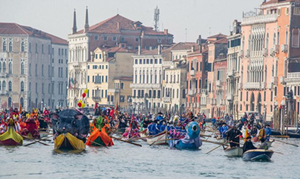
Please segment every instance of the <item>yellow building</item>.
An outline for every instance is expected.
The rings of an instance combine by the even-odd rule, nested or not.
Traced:
[[[119,47],[106,48],[102,48],[98,47],[91,54],[91,60],[87,62],[87,89],[89,89],[89,92],[86,98],[85,104],[89,107],[94,106],[96,101],[100,105],[104,106],[109,105],[115,105],[114,98],[108,98],[115,89],[115,83],[114,79],[124,76],[132,76],[133,70],[132,63],[133,65],[133,59],[130,57],[134,54],[126,49]]]

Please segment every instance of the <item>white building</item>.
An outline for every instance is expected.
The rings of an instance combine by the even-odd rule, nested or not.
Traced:
[[[44,32],[30,27],[12,23],[0,23],[1,30],[0,31],[0,100],[1,108],[3,109],[11,107],[18,108],[22,105],[23,109],[28,110],[35,108],[40,108],[48,106],[51,104],[52,97],[57,95],[50,87],[53,81],[55,84],[55,79],[51,78],[53,73],[51,70],[52,62],[58,60],[52,56],[52,50],[56,45],[60,45],[64,47],[64,53],[67,46],[67,41]],[[63,86],[65,91],[66,86]]]
[[[133,68],[134,68],[133,73],[133,82],[130,86],[132,89],[132,101],[135,112],[147,112],[156,113],[161,107],[162,88],[163,68],[164,70],[163,63],[163,56],[161,53],[161,48],[159,45],[159,48],[151,51],[147,50],[139,50],[138,54],[133,56],[134,61]]]

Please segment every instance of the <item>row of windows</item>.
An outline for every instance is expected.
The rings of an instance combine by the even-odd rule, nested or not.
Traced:
[[[158,90],[149,90],[146,97],[145,95],[144,97],[144,90],[133,90],[133,97],[139,97],[137,98],[141,97],[144,98],[142,97],[153,98],[160,98],[161,96],[160,92],[162,91]]]
[[[92,69],[108,69],[108,65],[102,65],[96,66],[98,65],[92,65]],[[90,69],[90,65],[88,65],[88,69]]]
[[[96,76],[92,76],[92,82],[95,83],[100,84],[104,82],[108,82],[108,76],[107,75],[105,76],[98,75]],[[90,76],[88,76],[87,81],[88,82],[90,82]]]
[[[155,60],[151,59],[138,59],[140,60],[136,59],[135,60],[135,64],[159,64],[157,63],[162,64],[162,59],[153,59]]]
[[[180,79],[180,75],[178,73],[177,78],[176,80],[176,75],[166,75],[165,79],[166,83],[179,83]]]

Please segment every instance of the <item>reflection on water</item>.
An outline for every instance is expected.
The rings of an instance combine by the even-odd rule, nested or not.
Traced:
[[[271,162],[245,162],[240,158],[231,158],[224,156],[224,150],[220,148],[208,154],[205,153],[217,146],[210,143],[204,143],[200,150],[196,151],[181,151],[167,148],[168,146],[150,146],[143,142],[138,142],[144,146],[142,148],[118,141],[115,141],[115,146],[109,148],[87,147],[84,152],[76,153],[62,151],[58,152],[54,151],[53,143],[49,143],[51,146],[45,146],[38,143],[33,144],[27,147],[22,146],[14,147],[0,147],[0,151],[1,155],[0,160],[0,178],[152,178],[201,178],[205,177],[218,178],[244,178],[300,178],[299,164],[300,158],[300,149],[296,147],[276,142],[273,143],[272,150],[284,153],[284,155],[274,153]],[[300,140],[294,139],[287,139],[291,143],[300,144]]]

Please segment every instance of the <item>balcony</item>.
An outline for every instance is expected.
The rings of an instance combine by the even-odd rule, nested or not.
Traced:
[[[276,84],[278,83],[278,78],[276,77],[271,77],[271,83]]]
[[[239,55],[239,57],[244,57],[244,50],[240,50]]]
[[[249,82],[244,84],[244,89],[248,90],[252,90],[250,89],[255,90],[260,90],[261,86],[259,82]]]
[[[234,75],[234,70],[232,69],[227,71],[227,76],[229,77],[233,77]]]
[[[276,21],[278,17],[277,12],[276,14],[272,14],[260,15],[252,15],[249,17],[245,17],[245,13],[242,21],[242,25],[245,26],[243,25],[259,24],[264,24],[270,22],[274,22]]]
[[[227,99],[226,97],[227,101],[233,101],[233,95],[229,94],[231,95],[227,95]]]
[[[242,90],[241,89],[243,88],[243,84],[242,83],[238,83],[238,89]]]
[[[288,45],[286,44],[282,44],[281,47],[281,51],[285,53],[289,52],[288,51]]]
[[[216,86],[221,86],[222,84],[223,83],[219,80],[216,81]]]
[[[7,96],[8,95],[8,91],[6,90],[1,90],[0,93],[1,97],[2,95]]]
[[[268,87],[270,91],[273,87],[273,83],[269,83],[268,86]]]
[[[189,89],[188,94],[190,96],[194,96],[196,93],[196,89]]]
[[[280,77],[279,80],[279,81],[281,84],[285,84],[285,80],[284,77]]]
[[[274,45],[273,48],[270,49],[270,54],[271,56],[275,56],[279,51],[279,45]]]
[[[98,103],[99,102],[101,101],[100,95],[99,97],[92,97],[92,99],[93,101]]]
[[[195,70],[191,70],[190,73],[191,76],[195,76],[196,72],[195,74]]]
[[[130,88],[133,88],[146,89],[154,88],[159,89],[161,88],[161,84],[156,83],[154,84],[148,84],[144,83],[146,84],[140,83],[131,83],[130,86]]]
[[[163,101],[164,103],[168,103],[171,102],[171,97],[163,97]]]
[[[263,56],[266,57],[268,56],[268,50],[269,49],[265,48],[263,50]]]
[[[250,56],[250,51],[249,48],[246,52],[246,56],[244,57],[249,58]]]
[[[201,93],[204,95],[207,95],[208,94],[207,89],[202,89]]]
[[[0,72],[0,78],[6,78],[10,75],[7,73]]]
[[[120,92],[120,88],[115,88],[115,93],[119,93]]]

